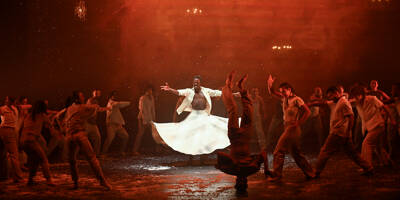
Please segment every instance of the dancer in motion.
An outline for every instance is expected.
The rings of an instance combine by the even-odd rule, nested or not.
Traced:
[[[189,116],[184,121],[177,123],[153,123],[153,138],[159,143],[165,143],[172,148],[177,151],[185,154],[194,155],[208,154],[217,149],[222,149],[226,147],[230,144],[227,134],[227,127],[228,119],[212,115],[211,114],[211,97],[218,97],[222,95],[221,90],[214,90],[200,86],[201,80],[200,76],[195,76],[193,80],[193,87],[185,89],[177,90],[173,89],[166,83],[161,89],[176,95],[185,97],[181,105],[177,108],[177,113],[180,114],[184,111],[191,112]]]
[[[110,190],[113,188],[106,180],[103,173],[102,169],[94,151],[88,139],[86,130],[86,126],[87,120],[94,116],[98,111],[102,111],[109,110],[106,108],[101,108],[97,105],[89,105],[85,104],[84,96],[82,92],[74,92],[73,97],[73,104],[67,108],[65,121],[67,125],[67,134],[70,135],[68,143],[69,147],[69,159],[71,171],[72,180],[74,181],[74,189],[78,189],[78,178],[79,180],[76,158],[80,149],[84,153],[90,165],[101,185]]]
[[[23,180],[22,176],[22,172],[20,167],[20,163],[18,157],[18,147],[17,140],[18,136],[17,131],[16,132],[19,116],[19,110],[14,97],[7,96],[5,101],[5,105],[0,108],[0,114],[2,121],[0,125],[0,139],[4,146],[0,150],[0,155],[4,155],[3,152],[6,151],[11,162],[11,166],[12,166],[11,170],[13,177],[14,182],[19,182]],[[5,155],[2,159],[8,159]]]
[[[253,109],[252,102],[248,94],[248,92],[243,86],[247,79],[247,75],[242,78],[237,84],[239,88],[241,96],[241,100],[243,108],[242,119],[239,127],[238,108],[232,94],[233,80],[234,72],[231,72],[227,78],[225,87],[222,90],[222,98],[227,111],[229,119],[228,122],[228,136],[231,143],[230,154],[218,152],[218,156],[216,168],[228,174],[236,176],[236,183],[235,187],[238,193],[244,193],[247,188],[247,177],[259,171],[262,162],[268,163],[266,156],[267,155],[265,151],[260,155],[251,156],[249,146],[251,137],[254,131],[253,122]],[[268,169],[267,165],[264,169]]]
[[[252,102],[253,112],[252,111],[253,117],[253,124],[252,122],[258,141],[258,146],[259,144],[260,151],[264,151],[266,148],[265,134],[263,128],[263,122],[266,117],[265,118],[266,115],[264,101],[260,95],[258,88],[252,88],[252,93],[250,97]]]
[[[124,126],[125,126],[125,121],[121,112],[120,109],[129,106],[131,103],[128,101],[117,101],[117,93],[116,91],[112,91],[110,95],[110,97],[108,101],[107,107],[110,108],[106,113],[106,117],[107,133],[106,138],[103,145],[102,153],[104,154],[108,153],[108,150],[111,144],[115,137],[116,136],[122,139],[122,144],[119,149],[121,157],[122,156],[126,155],[125,154],[126,147],[128,143],[129,135]]]
[[[42,128],[44,125],[51,126],[51,123],[46,113],[47,107],[44,101],[37,101],[32,108],[31,112],[26,115],[23,120],[22,127],[22,132],[21,139],[20,143],[24,151],[27,153],[28,157],[29,174],[28,185],[33,185],[35,184],[34,180],[39,164],[42,168],[44,177],[45,177],[48,185],[53,187],[54,185],[51,179],[49,165],[46,153],[41,146],[39,141],[42,136],[41,133]]]
[[[373,167],[358,154],[353,144],[351,134],[351,130],[353,126],[354,122],[354,116],[353,111],[351,105],[345,96],[341,95],[340,89],[334,86],[327,89],[327,97],[329,101],[331,101],[332,108],[331,112],[330,125],[330,133],[320,151],[317,162],[315,172],[317,178],[324,168],[329,158],[340,149],[342,148],[349,157],[358,165],[364,170],[363,174],[368,175],[372,174]],[[320,102],[313,102],[311,106],[316,106],[328,103],[325,100]]]
[[[367,134],[362,144],[361,156],[370,164],[373,165],[373,154],[375,150],[380,161],[386,166],[394,166],[393,162],[386,151],[379,142],[382,138],[385,133],[385,121],[382,115],[383,111],[387,117],[388,116],[391,122],[391,124],[396,125],[395,121],[389,113],[388,107],[381,102],[376,96],[370,96],[366,95],[365,87],[357,86],[351,89],[352,96],[354,96],[356,108],[360,116],[363,126],[366,130]]]
[[[133,154],[135,155],[139,155],[138,151],[141,145],[142,139],[142,137],[146,129],[149,127],[151,128],[151,122],[154,121],[156,116],[155,111],[155,103],[153,93],[153,89],[150,85],[146,90],[144,95],[141,96],[139,100],[139,104],[138,125],[138,132],[135,138],[134,144],[133,147]]]
[[[309,109],[302,99],[294,94],[294,90],[292,86],[287,83],[283,83],[278,87],[282,89],[282,93],[277,91],[273,90],[273,84],[275,79],[270,75],[268,79],[268,90],[278,96],[282,96],[283,104],[284,133],[280,137],[277,145],[274,151],[273,166],[273,171],[270,178],[267,180],[272,181],[276,181],[281,179],[282,175],[283,167],[284,163],[285,153],[290,152],[294,159],[297,165],[300,167],[307,178],[313,178],[315,175],[313,170],[311,166],[305,158],[303,154],[300,149],[300,136],[301,134],[300,125],[302,125],[308,117],[310,113]],[[303,114],[300,114],[301,110],[303,110]]]

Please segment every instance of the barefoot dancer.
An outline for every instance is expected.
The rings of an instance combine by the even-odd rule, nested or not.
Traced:
[[[254,131],[253,128],[253,106],[247,90],[242,87],[247,78],[247,74],[237,83],[240,90],[241,100],[243,107],[242,119],[239,127],[238,108],[232,95],[232,84],[234,72],[231,72],[227,78],[225,86],[222,91],[222,98],[229,116],[228,127],[228,136],[231,143],[230,150],[230,155],[222,152],[218,152],[218,158],[216,168],[228,174],[236,176],[236,183],[235,187],[238,192],[245,192],[247,188],[247,177],[259,171],[261,163],[266,159],[266,153],[264,150],[262,155],[251,156],[249,146],[251,137]]]
[[[161,87],[162,90],[176,95],[185,97],[182,103],[177,110],[177,113],[180,114],[184,111],[191,112],[187,118],[183,121],[178,123],[153,123],[153,136],[158,143],[165,143],[172,148],[177,151],[185,154],[194,155],[208,154],[217,149],[222,149],[226,147],[230,144],[227,134],[227,127],[228,119],[216,116],[210,114],[211,110],[211,97],[216,97],[221,96],[222,92],[218,90],[214,90],[200,86],[200,76],[195,76],[193,82],[193,88],[191,88],[176,90],[169,87],[168,83]]]
[[[300,167],[307,178],[311,178],[315,176],[313,170],[311,166],[305,158],[300,148],[300,138],[301,134],[300,125],[302,125],[310,114],[310,112],[307,106],[302,99],[294,94],[294,90],[290,84],[286,83],[282,83],[279,88],[283,89],[281,93],[272,89],[272,87],[275,79],[269,76],[268,81],[268,90],[277,95],[282,97],[283,103],[283,113],[284,125],[285,129],[283,134],[280,137],[277,145],[274,151],[273,166],[273,171],[271,175],[270,181],[274,181],[279,180],[282,176],[285,154],[289,152],[293,157],[297,165]],[[300,114],[302,109],[304,114]]]

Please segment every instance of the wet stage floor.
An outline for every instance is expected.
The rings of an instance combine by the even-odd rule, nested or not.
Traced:
[[[376,174],[371,177],[360,176],[359,168],[343,155],[338,155],[329,160],[327,166],[320,179],[314,180],[307,180],[291,158],[286,157],[283,180],[276,183],[266,182],[262,170],[258,173],[249,177],[249,186],[247,196],[236,196],[234,186],[234,177],[222,173],[214,168],[215,155],[209,156],[204,165],[200,165],[198,158],[189,166],[187,156],[173,154],[166,156],[146,156],[119,158],[106,157],[100,160],[107,178],[114,187],[112,191],[105,191],[97,182],[86,161],[79,161],[80,187],[77,191],[72,189],[72,182],[69,175],[69,168],[67,164],[52,164],[51,169],[56,187],[49,187],[45,185],[42,173],[39,172],[36,178],[38,185],[29,187],[24,183],[14,183],[10,181],[0,182],[0,199],[349,199],[353,200],[364,199],[400,199],[400,173],[393,169],[378,168]],[[315,157],[308,157],[312,164],[315,165]]]

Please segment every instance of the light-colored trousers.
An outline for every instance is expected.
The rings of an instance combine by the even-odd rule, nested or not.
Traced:
[[[103,154],[107,153],[110,146],[116,135],[122,139],[122,144],[120,150],[121,152],[125,151],[127,143],[128,143],[129,136],[122,124],[109,123],[108,125],[107,123],[107,135],[104,143],[102,152]]]

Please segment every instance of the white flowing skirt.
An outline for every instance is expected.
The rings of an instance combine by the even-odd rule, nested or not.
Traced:
[[[195,155],[204,154],[208,154],[218,149],[223,149],[230,145],[230,142],[228,136],[228,118],[226,118],[210,115],[205,111],[193,110],[186,119],[178,123],[152,123],[153,137],[157,143],[165,144],[177,151],[186,154]]]

